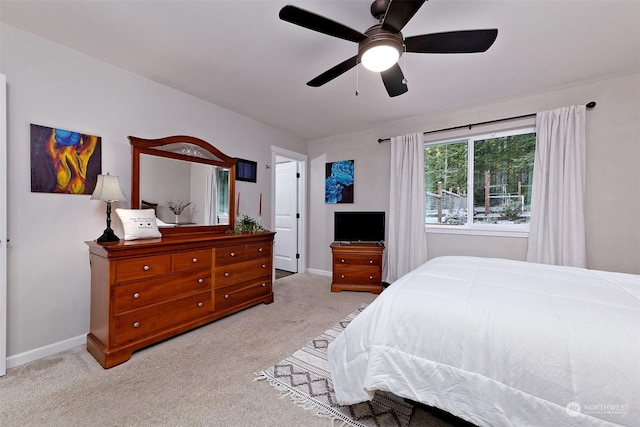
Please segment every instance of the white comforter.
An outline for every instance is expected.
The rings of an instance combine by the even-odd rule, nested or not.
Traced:
[[[531,426],[640,425],[640,276],[497,259],[462,257],[440,257],[432,260],[393,283],[345,329],[329,347],[328,354],[337,399],[342,405],[371,400],[374,390],[389,391],[399,396],[440,408],[480,426]]]

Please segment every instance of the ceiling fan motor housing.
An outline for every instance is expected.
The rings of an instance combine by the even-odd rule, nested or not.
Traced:
[[[379,21],[382,21],[386,13],[389,6],[389,0],[374,0],[371,5],[370,10],[373,17]]]

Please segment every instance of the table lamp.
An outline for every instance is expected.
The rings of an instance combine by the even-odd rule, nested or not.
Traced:
[[[98,175],[95,189],[91,197],[91,200],[101,200],[106,202],[106,228],[101,236],[95,241],[100,242],[113,242],[121,240],[115,234],[110,226],[111,222],[111,203],[118,201],[125,201],[126,199],[121,189],[118,176],[112,176],[108,173],[105,175]]]

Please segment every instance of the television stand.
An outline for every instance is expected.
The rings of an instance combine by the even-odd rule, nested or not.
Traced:
[[[333,262],[333,268],[331,290],[333,292],[340,292],[344,290],[357,291],[367,291],[376,294],[381,293],[383,289],[382,282],[382,257],[384,249],[384,244],[380,242],[374,243],[351,242],[347,243],[343,242],[333,242],[331,246]]]

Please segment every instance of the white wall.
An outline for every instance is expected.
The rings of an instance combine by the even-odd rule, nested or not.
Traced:
[[[30,192],[29,124],[33,123],[89,133],[102,137],[102,170],[119,176],[125,195],[130,195],[130,148],[127,136],[154,138],[179,134],[191,135],[209,141],[227,155],[258,161],[258,183],[238,182],[236,190],[242,193],[242,212],[257,217],[259,194],[263,193],[263,210],[271,212],[271,170],[264,167],[271,162],[271,146],[275,145],[295,152],[306,153],[306,142],[284,132],[117,68],[5,24],[0,24],[0,72],[7,75],[8,127],[8,235],[11,240],[8,252],[8,322],[7,352],[10,366],[21,363],[45,346],[66,341],[72,343],[82,341],[89,328],[90,277],[86,241],[97,238],[105,227],[105,204],[89,200],[90,195],[65,195]],[[121,225],[114,214],[112,226],[118,235],[123,236]],[[128,203],[116,203],[114,207],[128,207]]]
[[[333,232],[333,211],[337,209],[349,210],[389,209],[389,144],[376,142],[379,138],[437,129],[532,113],[596,100],[597,108],[587,112],[587,193],[586,200],[587,254],[588,268],[636,273],[640,273],[640,166],[640,75],[635,74],[575,86],[434,117],[415,118],[387,124],[371,130],[310,141],[308,153],[311,165],[310,178],[310,192],[309,269],[316,271],[331,272],[331,256],[329,246]],[[429,259],[441,255],[469,255],[525,259],[527,242],[525,238],[441,234],[429,233],[428,238]],[[355,204],[324,205],[324,164],[331,161],[355,159]]]

